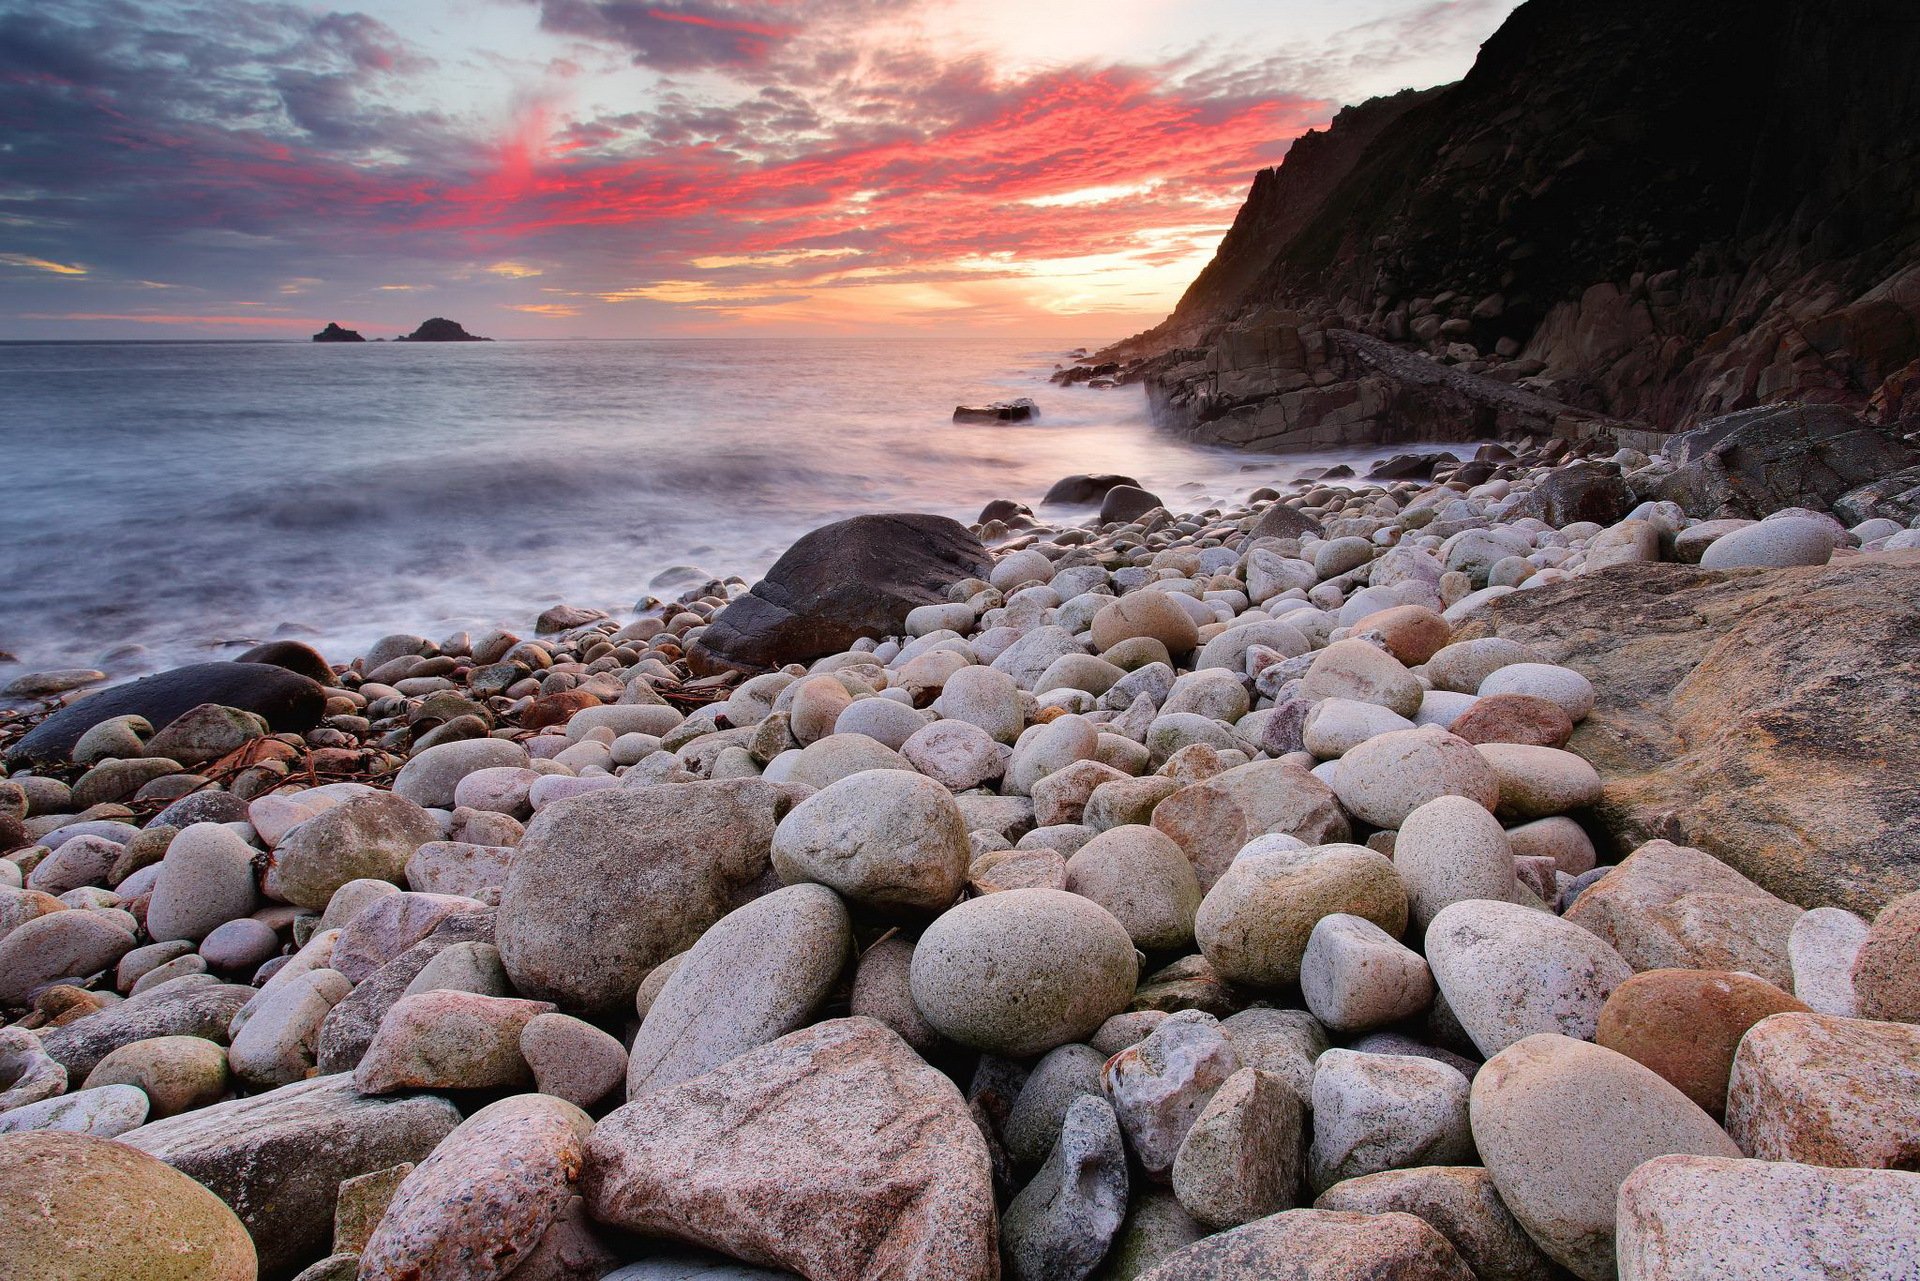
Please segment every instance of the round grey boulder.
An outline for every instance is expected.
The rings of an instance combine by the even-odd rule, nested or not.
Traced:
[[[827,786],[795,807],[778,825],[772,840],[772,863],[777,874],[788,884],[811,882],[826,885],[860,905],[885,912],[932,912],[952,904],[965,882],[970,853],[966,823],[952,795],[941,784],[916,773],[891,769],[860,772]]]

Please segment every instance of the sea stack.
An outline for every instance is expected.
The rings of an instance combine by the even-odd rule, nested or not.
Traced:
[[[425,321],[412,333],[395,339],[395,341],[420,342],[475,342],[492,341],[491,339],[469,333],[459,322],[436,316]]]
[[[323,330],[313,335],[311,341],[317,343],[361,343],[366,341],[363,335],[355,330],[344,328],[336,322],[329,322]]]

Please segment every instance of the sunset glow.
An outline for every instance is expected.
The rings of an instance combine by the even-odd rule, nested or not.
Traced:
[[[0,17],[0,337],[103,336],[132,331],[283,333],[331,320],[386,337],[439,313],[500,337],[924,328],[1024,328],[1082,342],[1115,337],[1159,320],[1211,254],[1254,174],[1349,100],[1457,76],[1511,3],[1481,0],[1086,5],[1070,0],[1036,19],[1028,5],[952,0],[506,0],[490,5],[363,0],[344,14],[238,0],[181,0],[130,7],[94,0]]]

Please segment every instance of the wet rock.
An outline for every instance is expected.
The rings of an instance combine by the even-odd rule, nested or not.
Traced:
[[[957,522],[928,514],[863,515],[814,530],[791,546],[747,595],[735,599],[710,622],[689,653],[689,661],[702,674],[727,668],[760,671],[845,650],[858,638],[901,632],[907,612],[919,605],[946,603],[946,588],[963,578],[986,578],[992,567],[981,542]]]
[[[613,1112],[593,1131],[582,1188],[596,1220],[636,1231],[702,1241],[741,1256],[831,1281],[887,1276],[909,1281],[988,1281],[998,1268],[992,1181],[986,1146],[957,1089],[877,1022],[857,1018],[824,1022],[751,1051],[712,1073],[657,1092]]]
[[[165,726],[192,709],[209,703],[253,713],[263,717],[273,730],[303,733],[317,725],[324,712],[326,692],[318,683],[279,667],[259,663],[215,662],[177,668],[93,694],[46,719],[6,751],[8,761],[41,761],[63,759],[86,731],[101,722],[124,716],[139,716],[152,725]]]

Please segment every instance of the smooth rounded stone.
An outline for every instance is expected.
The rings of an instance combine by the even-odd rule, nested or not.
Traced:
[[[1112,780],[1101,784],[1089,795],[1081,817],[1083,823],[1102,831],[1129,824],[1150,824],[1157,804],[1188,785],[1179,780],[1152,775],[1143,777]]]
[[[646,1245],[646,1257],[605,1274],[601,1281],[795,1281],[795,1274],[782,1270],[765,1269],[744,1264],[720,1254],[666,1241],[648,1241]]]
[[[1527,820],[1556,815],[1598,803],[1602,793],[1602,783],[1595,767],[1577,754],[1549,747],[1504,742],[1479,744],[1474,747],[1498,779],[1497,813],[1509,820]]]
[[[1307,1008],[1330,1030],[1342,1033],[1364,1032],[1417,1016],[1431,1005],[1437,990],[1425,959],[1369,920],[1342,912],[1322,917],[1313,927],[1301,962],[1300,985]]]
[[[73,803],[84,811],[98,805],[128,800],[147,784],[158,779],[181,773],[184,767],[177,762],[166,758],[147,757],[137,759],[109,760],[93,767],[73,784]]]
[[[351,984],[335,970],[320,968],[303,973],[288,982],[262,992],[263,998],[243,1023],[236,1017],[227,1061],[234,1076],[255,1089],[269,1089],[303,1080],[315,1072],[320,1032],[328,1014],[351,990]]]
[[[532,1018],[553,1008],[549,1003],[448,990],[437,990],[403,996],[389,1009],[353,1074],[354,1087],[363,1094],[378,1095],[406,1089],[469,1089],[523,1087],[532,1084],[532,1073],[518,1047],[523,1029]]]
[[[1257,649],[1270,650],[1289,658],[1307,655],[1313,644],[1304,633],[1290,621],[1283,618],[1232,625],[1208,639],[1193,660],[1195,671],[1225,670],[1237,679],[1248,672],[1249,655]]]
[[[1869,923],[1852,913],[1837,907],[1820,907],[1809,910],[1794,923],[1788,942],[1793,994],[1814,1012],[1845,1017],[1859,1016],[1858,1000],[1853,985],[1853,966],[1870,929]]]
[[[550,1013],[535,1016],[522,1030],[520,1049],[533,1072],[539,1092],[560,1098],[581,1108],[591,1107],[605,1098],[625,1080],[628,1063],[626,1051],[618,1039],[592,1025],[566,1015]]]
[[[1809,1165],[1691,1156],[1663,1156],[1641,1166],[1623,1182],[1619,1196],[1617,1238],[1619,1274],[1623,1281],[1717,1281],[1724,1277],[1847,1278],[1851,1281],[1897,1281],[1920,1273],[1920,1239],[1913,1227],[1920,1218],[1920,1174],[1904,1171],[1829,1169]]]
[[[970,887],[978,894],[990,894],[1008,890],[1036,888],[1064,890],[1066,886],[1066,860],[1055,848],[1034,848],[991,851],[975,859],[969,866],[968,879]]]
[[[1159,1009],[1122,1012],[1105,1021],[1087,1043],[1105,1058],[1140,1042],[1169,1015]]]
[[[1514,743],[1553,748],[1564,747],[1574,731],[1574,721],[1559,704],[1527,694],[1499,693],[1474,699],[1471,705],[1444,726],[1453,734],[1472,744],[1493,743]]]
[[[188,766],[204,765],[221,759],[272,730],[265,718],[253,712],[212,703],[205,703],[185,711],[163,726],[146,744],[147,755],[174,759]]]
[[[1009,553],[997,561],[989,578],[990,584],[1006,593],[1029,583],[1044,583],[1049,581],[1055,572],[1052,561],[1036,550],[1028,549]]]
[[[1515,858],[1551,857],[1558,871],[1576,877],[1593,870],[1596,862],[1596,852],[1591,838],[1576,820],[1563,816],[1553,816],[1518,825],[1506,830],[1509,849]]]
[[[309,819],[354,797],[374,794],[376,789],[357,783],[339,783],[293,792],[275,792],[254,799],[246,805],[246,818],[262,841],[270,848],[276,847],[293,829]]]
[[[123,852],[124,847],[101,836],[79,835],[60,844],[58,848],[37,863],[24,878],[26,888],[58,897],[76,889],[104,883]]]
[[[988,1281],[997,1271],[991,1162],[985,1140],[959,1091],[879,1023],[855,1017],[822,1022],[752,1051],[712,1072],[630,1103],[601,1120],[589,1141],[582,1190],[595,1221],[642,1233],[693,1239],[808,1276],[867,1276]]]
[[[1515,695],[1535,698],[1555,704],[1575,723],[1582,721],[1593,711],[1596,697],[1592,684],[1584,675],[1569,668],[1548,663],[1520,662],[1503,666],[1488,674],[1476,691],[1483,699],[1501,695]]]
[[[1755,1023],[1773,1014],[1808,1009],[1799,1001],[1767,983],[1744,974],[1696,970],[1654,970],[1633,975],[1612,993],[1601,1012],[1594,1040],[1601,1046],[1622,1053],[1658,1073],[1716,1120],[1724,1114],[1728,1082],[1738,1042]]]
[[[1027,730],[1016,743],[1006,769],[1004,790],[1011,795],[1029,795],[1034,784],[1049,775],[1078,761],[1096,757],[1099,736],[1097,727],[1083,716],[1068,714]]]
[[[1302,729],[1302,737],[1306,750],[1324,760],[1337,758],[1379,734],[1415,728],[1414,722],[1382,706],[1346,698],[1330,697],[1318,702],[1308,713]]]
[[[1398,830],[1393,849],[1393,864],[1406,885],[1413,922],[1424,928],[1445,906],[1465,900],[1513,901],[1515,890],[1515,862],[1508,839],[1498,820],[1480,804],[1465,797],[1449,795],[1430,800],[1406,816]]]
[[[361,1254],[359,1277],[364,1281],[495,1281],[510,1274],[525,1261],[563,1211],[585,1159],[585,1142],[594,1127],[591,1119],[569,1102],[540,1093],[503,1099],[471,1115],[404,1179]]]
[[[422,1160],[460,1122],[459,1112],[445,1098],[417,1095],[386,1099],[358,1095],[349,1077],[334,1074],[150,1124],[123,1136],[123,1141],[156,1156],[207,1187],[236,1210],[260,1251],[262,1276],[287,1276],[327,1250],[333,1229],[341,1182],[404,1162]]]
[[[631,732],[663,737],[680,727],[687,718],[680,712],[661,701],[649,703],[621,703],[585,708],[574,714],[567,723],[566,736],[572,742],[579,743],[595,730],[605,728],[617,737]]]
[[[495,939],[516,989],[576,1011],[605,1012],[628,1008],[641,979],[658,963],[690,947],[705,929],[734,907],[771,886],[770,847],[775,826],[803,794],[800,790],[755,779],[625,787],[559,802],[535,816],[520,844],[501,901]]]
[[[1008,1153],[1022,1169],[1030,1169],[1044,1162],[1060,1136],[1063,1121],[1076,1098],[1086,1094],[1104,1098],[1101,1073],[1108,1056],[1085,1044],[1074,1043],[1056,1047],[1040,1059],[1015,1098],[1010,1113],[999,1128]]]
[[[1508,902],[1469,900],[1451,904],[1435,916],[1426,933],[1425,951],[1434,979],[1452,1014],[1482,1054],[1489,1057],[1534,1034],[1552,1032],[1583,1040],[1592,1039],[1605,1001],[1634,971],[1606,942],[1576,924],[1548,913]]]
[[[1475,747],[1437,727],[1424,727],[1378,735],[1342,756],[1331,788],[1347,811],[1373,826],[1397,829],[1414,810],[1440,796],[1462,796],[1491,811],[1500,798],[1500,777]]]
[[[1857,953],[1850,973],[1860,1018],[1920,1024],[1920,893],[1910,893],[1894,899],[1880,910]]]
[[[630,1049],[627,1082],[628,1099],[689,1080],[801,1026],[822,1003],[842,971],[853,941],[851,921],[838,897],[826,887],[799,883],[771,893],[739,908],[709,928],[692,947],[653,1002]]]
[[[1057,1138],[1037,1175],[1013,1200],[1002,1217],[1000,1238],[1009,1277],[1016,1281],[1083,1281],[1101,1261],[1125,1217],[1128,1200],[1127,1160],[1119,1126],[1112,1107],[1097,1092],[1073,1097],[1064,1115]]]
[[[1031,787],[1037,827],[1054,827],[1081,824],[1086,803],[1096,787],[1128,777],[1120,771],[1095,760],[1079,760],[1049,774]]]
[[[1108,829],[1081,846],[1066,863],[1065,889],[1100,904],[1121,923],[1137,947],[1146,952],[1184,950],[1192,947],[1194,918],[1202,898],[1199,882],[1186,855],[1174,841],[1153,827],[1127,826]]]
[[[937,912],[955,900],[966,880],[970,851],[964,818],[945,786],[907,770],[876,770],[857,774],[829,785],[800,803],[779,824],[770,843],[773,869],[786,883],[815,882],[829,887],[858,904],[886,913]]]
[[[0,1114],[58,1096],[68,1088],[69,1075],[65,1067],[46,1053],[39,1038],[27,1029],[17,1027],[0,1027]]]
[[[1100,1270],[1095,1275],[1098,1281],[1137,1281],[1161,1262],[1207,1235],[1207,1229],[1188,1214],[1171,1190],[1149,1184],[1132,1188],[1126,1217]]]
[[[1232,1227],[1294,1207],[1302,1176],[1306,1108],[1294,1090],[1278,1075],[1244,1066],[1230,1075],[1205,1105],[1181,1141],[1172,1170],[1172,1186],[1181,1205],[1197,1222],[1216,1229]]]
[[[1643,1162],[1671,1153],[1734,1158],[1741,1154],[1726,1133],[1684,1095],[1657,1074],[1619,1053],[1550,1032],[1526,1037],[1492,1057],[1473,1080],[1470,1105],[1473,1139],[1502,1199],[1519,1222],[1549,1256],[1587,1281],[1606,1281],[1614,1275],[1616,1202],[1621,1183]]]
[[[1201,746],[1218,753],[1238,749],[1240,742],[1228,726],[1211,718],[1194,713],[1171,713],[1158,716],[1149,724],[1145,740],[1150,764],[1161,765],[1188,747]]]
[[[614,789],[621,785],[621,781],[609,775],[589,774],[579,776],[560,773],[543,775],[530,786],[528,795],[533,812],[537,814],[555,802],[594,792]],[[598,744],[589,743],[588,747],[599,748]]]
[[[644,976],[636,992],[634,1005],[637,1017],[643,1020],[666,983],[686,957],[686,952],[671,957],[657,965]]]
[[[1018,889],[969,900],[943,913],[922,935],[911,964],[911,990],[915,1005],[938,1032],[970,1048],[1017,1058],[1034,1056],[1061,1044],[1081,1040],[1126,1006],[1138,976],[1134,947],[1123,925],[1102,907],[1077,895],[1050,889]]]
[[[452,800],[455,807],[507,814],[523,820],[533,813],[530,790],[543,775],[527,766],[504,765],[478,768],[463,774],[456,783]]]
[[[1920,1149],[1920,1026],[1806,1013],[1782,1013],[1762,1020],[1750,1029],[1737,1048],[1727,1094],[1726,1129],[1746,1156],[1837,1167],[1906,1168]]]
[[[146,753],[146,739],[152,735],[153,727],[144,718],[132,715],[111,718],[95,725],[80,736],[69,752],[69,759],[76,765],[91,766],[108,759],[123,758],[136,758]]]
[[[250,917],[243,917],[219,925],[207,934],[200,944],[199,953],[209,966],[217,970],[251,972],[279,952],[281,944],[278,932],[265,921]]]
[[[145,1123],[150,1105],[144,1090],[132,1085],[113,1085],[83,1090],[0,1111],[0,1134],[34,1131],[55,1131],[88,1134],[103,1138],[116,1137]]]
[[[1469,1079],[1452,1067],[1425,1057],[1362,1053],[1338,1048],[1329,1050],[1317,1060],[1311,1098],[1312,1141],[1307,1160],[1309,1182],[1317,1193],[1343,1180],[1399,1167],[1461,1163],[1474,1157],[1474,1145],[1468,1119]]]
[[[496,947],[483,942],[469,941],[450,945],[436,953],[407,985],[402,996],[434,991],[457,991],[489,996],[510,997],[514,994]]]
[[[1824,521],[1804,517],[1774,516],[1726,533],[1712,542],[1701,555],[1699,563],[1703,569],[1727,569],[1757,567],[1778,568],[1825,565],[1832,559],[1835,543],[1834,535]]]
[[[1562,1274],[1525,1233],[1501,1200],[1487,1171],[1479,1166],[1432,1166],[1382,1171],[1341,1182],[1323,1191],[1314,1202],[1314,1209],[1376,1215],[1399,1212],[1417,1216],[1447,1238],[1478,1281],[1552,1281]]]
[[[1341,842],[1351,834],[1348,822],[1332,789],[1292,762],[1272,760],[1237,766],[1180,790],[1154,807],[1151,824],[1171,837],[1187,854],[1205,890],[1215,885],[1251,841],[1274,834],[1286,834],[1311,844]]]
[[[1566,910],[1566,919],[1592,931],[1612,945],[1635,969],[1682,968],[1747,971],[1784,989],[1791,984],[1790,935],[1802,912],[1703,851],[1657,839],[1641,847],[1578,895]]]
[[[71,1132],[37,1132],[0,1135],[0,1202],[9,1208],[0,1222],[0,1271],[19,1281],[253,1281],[258,1266],[254,1246],[236,1215],[205,1187],[148,1155],[109,1139]]]
[[[37,989],[57,979],[90,975],[110,969],[135,946],[134,935],[104,913],[73,909],[49,912],[19,924],[0,939],[0,1006],[24,1006]]]
[[[138,995],[183,976],[205,974],[209,971],[206,962],[197,955],[190,954],[179,957],[155,967],[136,980],[128,995]]]
[[[1196,714],[1213,720],[1231,723],[1238,720],[1250,710],[1249,698],[1240,677],[1233,672],[1222,668],[1213,668],[1184,674],[1178,678],[1161,710],[1163,715]]]
[[[912,767],[901,755],[875,740],[856,734],[831,734],[803,748],[796,754],[781,781],[822,789],[845,778],[867,771],[892,770],[912,773]]]
[[[1333,578],[1366,564],[1373,558],[1376,548],[1369,538],[1349,536],[1330,539],[1319,544],[1314,553],[1313,565],[1317,576],[1323,580]]]
[[[463,841],[430,841],[420,846],[407,860],[405,875],[408,887],[414,891],[470,897],[488,888],[504,886],[515,854],[514,847],[475,844]]]
[[[227,1089],[229,1074],[226,1048],[211,1041],[195,1036],[164,1036],[123,1045],[106,1055],[87,1076],[82,1090],[115,1085],[135,1086],[148,1095],[150,1115],[154,1120],[201,1108],[220,1099]]]
[[[208,974],[186,975],[115,1004],[94,1007],[93,1011],[40,1032],[43,1050],[68,1068],[70,1083],[83,1079],[111,1051],[134,1042],[165,1036],[193,1036],[224,1043],[233,1015],[255,993],[249,987],[221,983]]]
[[[483,909],[484,904],[459,896],[405,892],[376,898],[343,927],[332,949],[330,965],[357,985],[435,931],[442,920]]]
[[[949,677],[931,707],[941,718],[971,723],[999,742],[1012,745],[1026,724],[1020,689],[1012,677],[989,666],[973,665],[961,669]]]
[[[228,827],[203,822],[183,829],[169,842],[147,911],[146,928],[157,941],[204,939],[217,928],[246,916],[255,908],[254,850]]]
[[[1216,1017],[1198,1010],[1184,1010],[1170,1015],[1145,1039],[1113,1056],[1102,1069],[1102,1084],[1126,1134],[1128,1145],[1150,1180],[1168,1184],[1183,1139],[1220,1086],[1243,1065]]]
[[[1020,690],[1035,691],[1039,679],[1056,659],[1065,654],[1083,652],[1083,641],[1062,627],[1049,625],[1036,627],[1027,631],[993,658],[991,666],[1011,677]]]
[[[1377,1277],[1401,1281],[1473,1281],[1473,1276],[1446,1239],[1418,1217],[1397,1212],[1375,1215],[1295,1208],[1205,1238],[1166,1258],[1139,1281],[1251,1281],[1270,1278],[1300,1278],[1304,1281],[1374,1281]]]
[[[1390,860],[1365,847],[1337,844],[1245,855],[1235,861],[1204,898],[1196,915],[1195,933],[1201,952],[1223,980],[1263,989],[1287,988],[1300,980],[1301,961],[1316,923],[1328,914],[1347,913],[1367,919],[1396,937],[1405,930],[1407,921],[1406,890]]]
[[[1539,663],[1538,655],[1521,643],[1502,637],[1486,637],[1452,643],[1436,652],[1425,664],[1425,674],[1436,690],[1476,695],[1485,681],[1499,668],[1518,663]]]
[[[351,798],[302,822],[286,834],[272,853],[263,883],[267,895],[317,912],[325,909],[334,891],[355,879],[400,880],[410,855],[422,844],[440,838],[440,827],[426,810],[403,796],[377,792]]]
[[[1036,691],[1051,691],[1061,689],[1080,690],[1097,696],[1105,693],[1127,674],[1118,666],[1104,659],[1086,654],[1070,653],[1062,655],[1051,664],[1036,682]]]
[[[1332,643],[1318,654],[1303,679],[1298,696],[1310,700],[1342,698],[1379,705],[1406,719],[1415,716],[1425,693],[1418,679],[1390,654],[1367,641],[1350,638]]]
[[[883,697],[857,699],[842,711],[832,727],[833,734],[862,734],[897,751],[916,733],[929,723],[926,715],[907,705]]]
[[[141,830],[128,823],[109,818],[92,819],[76,816],[48,816],[44,821],[49,823],[59,821],[59,826],[40,832],[37,837],[38,843],[51,851],[57,851],[65,842],[84,836],[98,836],[115,843],[123,843],[133,840]]]
[[[1351,624],[1351,634],[1358,637],[1376,637],[1394,658],[1409,667],[1422,664],[1451,641],[1451,627],[1437,612],[1422,605],[1406,604],[1387,607],[1361,616]]]
[[[837,719],[852,703],[852,696],[844,684],[831,674],[800,679],[784,697],[788,702],[789,725],[795,740],[805,746],[835,733]]]
[[[916,770],[952,791],[960,791],[980,786],[1000,777],[1006,770],[1011,751],[978,726],[963,720],[939,720],[918,729],[899,745],[900,752]]]
[[[871,945],[859,958],[849,1002],[850,1014],[872,1018],[887,1026],[923,1056],[933,1054],[941,1044],[939,1033],[928,1023],[911,998],[910,971],[915,944],[897,935],[890,935]]]
[[[368,908],[380,900],[405,892],[390,881],[372,878],[361,878],[346,883],[332,895],[314,928],[315,934],[343,928]]]
[[[56,897],[40,891],[30,890],[16,886],[0,886],[0,940],[27,922],[48,914],[68,910],[67,906]],[[0,864],[18,867],[1,858]]]
[[[1124,641],[1139,637],[1151,638],[1163,644],[1172,655],[1179,656],[1192,651],[1199,643],[1198,627],[1191,616],[1166,591],[1140,590],[1123,595],[1096,613],[1091,623],[1091,636],[1096,649],[1105,651]]]

